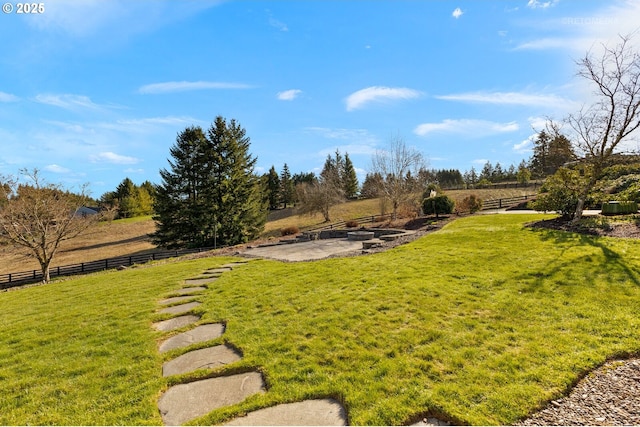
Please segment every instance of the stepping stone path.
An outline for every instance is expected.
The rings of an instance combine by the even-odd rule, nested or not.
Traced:
[[[192,302],[173,306],[161,309],[157,312],[164,314],[180,314],[185,313],[198,306],[202,304],[199,302],[196,301]]]
[[[184,301],[191,300],[195,297],[187,294],[186,296],[182,296],[169,298],[159,301],[159,304],[164,305],[173,304]]]
[[[166,340],[160,344],[159,348],[160,354],[174,349],[188,346],[192,344],[215,339],[221,336],[224,332],[224,325],[219,323],[211,324],[200,325],[190,330],[174,336]]]
[[[181,328],[193,323],[197,322],[200,318],[199,316],[191,315],[187,315],[183,316],[177,317],[152,324],[154,328],[159,331],[169,331]]]
[[[195,381],[170,387],[158,400],[158,406],[164,425],[180,425],[205,415],[215,409],[236,404],[255,394],[267,392],[262,375],[258,372],[248,372]],[[280,405],[255,411],[231,421],[228,425],[346,425],[346,411],[339,403],[331,399],[320,399]],[[163,377],[189,373],[201,369],[210,369],[239,361],[243,357],[237,351],[224,344],[190,351],[163,364]],[[162,341],[159,347],[160,353],[189,346],[193,344],[216,339],[224,334],[225,325],[217,324],[200,325]],[[193,297],[195,293],[206,290],[206,286],[216,281],[219,276],[247,262],[235,262],[204,271],[202,276],[185,280],[185,284],[192,286],[178,290],[173,293],[182,296],[164,299],[159,303],[163,305],[178,303]],[[197,322],[201,318],[193,315],[184,315],[153,324],[154,328],[160,331],[170,331],[184,327]],[[159,313],[179,314],[192,309],[202,303],[195,301],[188,303],[162,308]]]
[[[224,345],[220,345],[212,347],[205,348],[189,352],[163,364],[163,375],[164,377],[186,373],[199,369],[213,368],[235,362],[241,360],[241,355],[231,348]]]
[[[194,294],[192,293],[203,291],[207,289],[206,287],[200,286],[197,286],[193,287],[189,287],[180,289],[174,292],[176,294],[181,295]]]
[[[188,285],[194,285],[196,286],[208,284],[213,282],[217,280],[218,277],[207,277],[203,278],[186,279],[185,282]]]
[[[346,414],[344,409],[341,404],[332,399],[323,399],[319,400],[309,400],[301,402],[280,405],[255,411],[245,416],[237,418],[223,425],[226,426],[298,426],[307,425],[330,426],[341,426],[346,425]]]

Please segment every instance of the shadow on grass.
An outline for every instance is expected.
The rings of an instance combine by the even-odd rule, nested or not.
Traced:
[[[570,249],[580,246],[596,248],[601,249],[603,256],[603,260],[598,267],[605,271],[619,271],[635,285],[640,287],[640,271],[628,265],[624,257],[610,247],[602,237],[573,232],[548,229],[526,227],[532,232],[539,236],[540,240],[554,243],[563,255]],[[557,258],[558,264],[547,274],[539,274],[539,281],[543,278],[559,272],[570,265],[574,261],[561,262],[563,257],[561,256]],[[588,261],[592,259],[591,255],[587,255],[584,260]]]

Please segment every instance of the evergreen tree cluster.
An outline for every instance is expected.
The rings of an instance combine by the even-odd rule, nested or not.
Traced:
[[[154,243],[163,247],[212,247],[242,243],[257,237],[262,230],[266,221],[268,200],[264,197],[261,179],[253,172],[257,159],[249,153],[250,140],[245,131],[235,120],[228,121],[219,115],[206,133],[199,127],[189,127],[179,134],[175,144],[170,150],[173,160],[169,160],[170,169],[161,169],[162,184],[156,186],[155,217],[157,228],[153,235]]]
[[[133,183],[133,181],[127,177],[117,186],[115,191],[103,193],[99,201],[100,208],[109,211],[115,212],[115,218],[128,218],[153,214],[153,207],[155,196],[155,189],[153,184],[149,181],[145,181],[139,186]]]
[[[273,164],[268,173],[262,176],[269,208],[274,209],[285,208],[300,202],[297,188],[303,184],[310,185],[323,184],[332,186],[334,192],[342,197],[353,198],[357,197],[359,185],[355,169],[347,152],[344,156],[337,150],[334,157],[329,155],[326,160],[320,176],[316,176],[313,172],[301,172],[292,174],[287,163],[284,164],[279,174]]]

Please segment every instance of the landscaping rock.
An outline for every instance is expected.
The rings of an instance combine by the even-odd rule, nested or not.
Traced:
[[[207,341],[220,337],[224,332],[224,325],[219,323],[211,324],[200,325],[188,331],[176,335],[166,340],[160,344],[159,352],[162,353],[178,348],[185,347],[195,343]]]
[[[159,310],[159,313],[166,314],[179,314],[187,312],[200,305],[200,302],[195,301],[193,302],[187,303],[179,305],[169,307]]]
[[[207,288],[203,286],[196,286],[194,287],[186,287],[173,292],[174,293],[180,295],[185,295],[189,294],[196,293],[206,290]]]
[[[203,416],[215,409],[239,403],[254,394],[264,392],[265,385],[261,374],[256,371],[224,377],[214,378],[174,386],[168,389],[159,399],[158,406],[164,425],[180,425],[199,417]]]
[[[309,400],[301,402],[278,405],[270,408],[261,409],[250,413],[245,416],[237,418],[223,425],[228,426],[237,426],[241,425],[252,426],[311,426],[315,425],[338,426],[342,426],[347,425],[347,421],[346,412],[340,403],[332,399],[322,399],[320,400]]]
[[[241,355],[231,348],[224,345],[217,346],[191,351],[163,364],[163,375],[164,377],[186,373],[194,371],[198,369],[204,369],[213,368],[235,362],[241,360]]]
[[[623,361],[612,361],[607,363],[589,374],[572,389],[568,396],[552,401],[547,407],[517,425],[640,425],[640,358]]]
[[[200,316],[192,315],[181,316],[155,323],[152,325],[156,330],[161,331],[169,331],[181,328],[190,324],[197,322],[200,318]]]

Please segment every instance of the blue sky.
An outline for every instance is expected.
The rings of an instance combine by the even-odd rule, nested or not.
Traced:
[[[614,41],[619,33],[625,34],[640,28],[640,1],[515,0],[511,1],[291,1],[45,0],[43,14],[17,14],[15,10],[0,15],[0,175],[15,174],[22,168],[39,168],[48,180],[73,188],[87,182],[94,198],[112,189],[127,176],[137,183],[147,180],[160,183],[158,170],[165,167],[177,133],[192,124],[207,128],[217,115],[235,119],[248,131],[252,154],[258,157],[257,172],[266,172],[273,164],[279,172],[286,161],[292,172],[319,171],[328,153],[348,152],[362,180],[371,163],[372,155],[398,136],[424,154],[431,168],[481,169],[486,160],[506,166],[529,158],[535,129],[542,129],[545,116],[559,119],[588,102],[591,90],[575,77],[575,61],[597,43]]]

